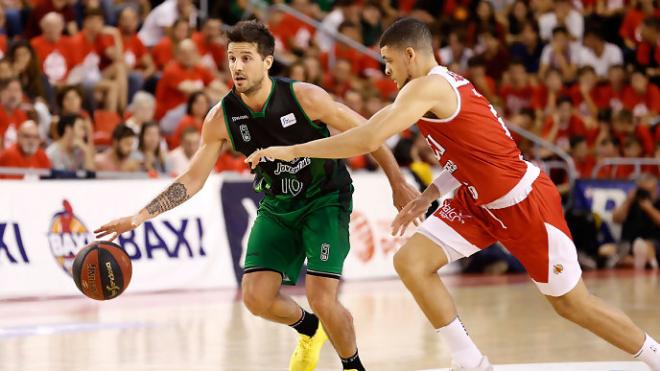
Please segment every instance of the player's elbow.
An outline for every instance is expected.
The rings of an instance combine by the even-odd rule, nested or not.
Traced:
[[[375,135],[371,135],[360,141],[360,142],[362,153],[362,154],[369,153],[373,152],[379,149],[379,148],[382,144],[383,141]]]

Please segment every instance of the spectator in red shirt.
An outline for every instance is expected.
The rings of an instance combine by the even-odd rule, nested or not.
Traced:
[[[598,79],[595,70],[592,66],[582,66],[578,72],[578,82],[570,90],[570,95],[577,110],[581,116],[586,117],[596,118],[599,108],[603,108],[605,104],[599,100],[599,90],[597,87]]]
[[[468,78],[474,85],[478,92],[488,99],[491,102],[497,103],[500,100],[496,94],[496,85],[495,81],[492,77],[487,75],[484,59],[480,56],[475,56],[468,61]]]
[[[0,87],[0,148],[6,148],[16,142],[17,128],[29,118],[22,106],[23,98],[23,93],[20,82],[17,78],[14,77],[2,83]]]
[[[75,20],[75,15],[73,7],[68,0],[41,0],[36,2],[36,5],[33,9],[27,22],[26,29],[26,37],[31,38],[37,36],[39,33],[39,28],[38,26],[43,18],[50,13],[58,13],[66,23],[67,32],[71,35],[75,34],[78,30]]]
[[[532,107],[537,111],[537,115],[540,117],[547,114],[552,114],[557,108],[557,101],[559,97],[568,95],[568,91],[562,81],[561,72],[555,68],[549,68],[544,77],[544,83],[536,89],[532,101]]]
[[[644,70],[649,78],[657,84],[660,77],[660,19],[657,17],[647,17],[642,24],[640,35],[641,35],[641,43],[637,44],[636,55],[636,63],[638,67]]]
[[[122,36],[122,40],[124,51],[124,56],[123,61],[128,71],[128,101],[132,101],[135,93],[143,87],[145,80],[153,76],[156,71],[156,67],[150,53],[137,35],[138,21],[138,15],[132,7],[128,6],[121,10],[118,16],[118,27]]]
[[[354,75],[352,73],[351,65],[350,61],[343,59],[337,59],[334,66],[329,74],[327,74],[323,85],[328,91],[337,96],[342,97],[346,91],[351,88],[351,84],[354,79]]]
[[[639,140],[634,136],[628,136],[624,139],[623,146],[623,158],[638,158],[642,157],[643,153],[643,149],[641,144]],[[616,167],[616,173],[615,177],[619,179],[628,179],[632,176],[635,171],[635,165],[620,165]]]
[[[660,89],[653,84],[649,84],[649,79],[645,72],[640,70],[635,70],[631,76],[631,85],[625,88],[623,92],[623,105],[625,109],[632,111],[635,118],[648,125],[654,124],[660,112]]]
[[[221,32],[222,22],[219,18],[207,18],[203,23],[200,31],[192,33],[191,38],[196,44],[201,60],[202,64],[212,71],[227,71],[226,65],[227,61],[225,49],[226,45]]]
[[[620,28],[619,33],[623,40],[626,47],[631,50],[636,50],[637,44],[642,40],[639,38],[640,34],[640,27],[644,19],[649,16],[660,17],[660,10],[655,5],[655,0],[639,0],[637,3],[637,8],[628,11],[625,16]]]
[[[186,110],[186,114],[179,123],[173,135],[168,138],[168,147],[173,149],[179,146],[179,140],[184,130],[189,127],[193,127],[201,133],[204,119],[211,107],[211,103],[209,97],[203,92],[199,91],[194,93],[189,97]]]
[[[202,90],[214,82],[214,77],[210,71],[197,63],[197,52],[195,44],[189,39],[181,42],[178,46],[175,60],[167,66],[160,81],[158,83],[156,91],[157,108],[156,111],[156,119],[160,120],[161,128],[166,135],[171,134],[181,119],[185,114],[186,103],[187,99],[192,93]]]
[[[168,32],[166,37],[164,37],[152,48],[151,53],[157,69],[162,71],[173,58],[175,49],[180,42],[188,38],[190,34],[190,27],[188,21],[185,19],[177,19],[172,27]]]
[[[618,139],[620,143],[624,143],[625,139],[630,136],[634,136],[641,144],[645,154],[650,155],[653,153],[654,147],[654,143],[653,136],[650,131],[648,126],[641,123],[637,125],[631,112],[625,109],[618,112],[613,116],[611,134]]]
[[[68,81],[72,83],[83,83],[83,87],[94,91],[104,96],[104,109],[112,112],[123,111],[127,104],[127,74],[123,61],[123,45],[119,30],[113,27],[104,26],[103,14],[99,9],[91,8],[86,10],[84,18],[82,30],[71,38],[70,44],[74,52],[75,67],[71,70]]]
[[[56,86],[63,86],[66,82],[69,71],[73,68],[74,62],[73,51],[69,44],[69,38],[62,35],[64,27],[64,20],[60,14],[52,12],[43,17],[40,24],[43,33],[39,36],[32,38],[30,42],[34,49],[40,62],[41,71],[45,74],[50,84]]]
[[[510,58],[508,50],[497,36],[496,32],[492,29],[483,30],[479,35],[479,46],[474,49],[481,50],[480,56],[484,59],[487,75],[499,81],[509,65]]]
[[[596,144],[595,153],[595,158],[600,162],[605,159],[610,158],[620,157],[618,145],[615,144],[611,137],[605,135],[600,142]],[[600,169],[596,175],[596,178],[602,179],[605,178],[610,178],[614,176],[614,169],[613,165],[602,165]]]
[[[506,81],[500,88],[500,96],[507,116],[517,114],[522,109],[531,107],[536,88],[531,84],[530,77],[526,71],[524,64],[519,60],[514,60],[510,65],[508,71]]]
[[[542,137],[547,140],[555,144],[566,151],[570,151],[570,145],[569,141],[571,137],[578,136],[582,136],[586,138],[588,143],[592,144],[595,140],[598,134],[598,127],[593,121],[593,125],[586,125],[592,121],[590,120],[586,122],[574,113],[572,100],[568,97],[563,96],[559,98],[557,103],[558,107],[555,113],[547,117],[543,125],[542,132]]]
[[[584,137],[580,136],[573,136],[570,140],[571,155],[575,163],[576,169],[580,178],[591,178],[592,172],[596,164],[596,161],[594,157],[591,153],[588,145]]]
[[[32,121],[26,121],[19,126],[17,143],[5,150],[0,152],[0,167],[38,168],[42,168],[46,169],[50,168],[50,162],[45,152],[40,146],[40,139],[39,130],[36,124]],[[0,177],[5,178],[19,179],[23,176],[0,176]]]
[[[333,45],[335,60],[344,59],[350,62],[353,74],[359,76],[382,75],[379,62],[349,46],[341,42],[337,42]],[[362,37],[359,26],[355,23],[346,21],[341,23],[338,30],[340,34],[358,43],[362,44]],[[320,58],[322,65],[328,68],[332,68],[328,53],[323,53]]]
[[[623,108],[623,92],[626,85],[626,72],[622,65],[614,65],[609,68],[608,73],[608,78],[607,83],[598,88],[599,90],[599,98],[603,104],[603,107],[608,108],[613,112],[617,112]]]

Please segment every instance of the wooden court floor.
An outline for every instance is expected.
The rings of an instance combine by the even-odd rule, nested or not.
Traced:
[[[124,295],[118,300],[101,303],[81,298],[33,301],[0,301],[0,371],[144,370],[234,370],[239,371],[286,370],[289,356],[297,338],[292,329],[255,318],[236,300],[239,294],[233,290],[164,293],[151,295]],[[631,361],[629,356],[554,314],[549,305],[525,276],[506,276],[500,277],[450,276],[443,278],[455,297],[462,318],[474,340],[495,364],[590,361]],[[341,298],[354,315],[361,357],[370,371],[404,371],[449,367],[448,353],[399,280],[343,284]],[[660,286],[658,274],[619,271],[585,275],[585,280],[592,292],[619,306],[656,338],[660,338]],[[318,370],[340,370],[340,364],[329,345],[324,348]],[[292,289],[296,299],[304,303],[300,289]]]

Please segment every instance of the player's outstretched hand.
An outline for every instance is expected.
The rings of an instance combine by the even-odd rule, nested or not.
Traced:
[[[288,162],[292,161],[295,157],[291,146],[274,146],[263,149],[258,150],[254,152],[246,158],[245,163],[248,163],[253,170],[260,162],[264,158],[271,160],[275,160],[277,159]]]
[[[403,236],[406,230],[410,224],[423,217],[431,203],[423,197],[420,196],[407,204],[398,214],[391,225],[392,230],[391,234],[394,236]]]
[[[97,239],[99,239],[109,235],[112,235],[108,241],[113,241],[118,235],[136,228],[140,224],[135,216],[130,216],[116,219],[100,227],[94,231]]]

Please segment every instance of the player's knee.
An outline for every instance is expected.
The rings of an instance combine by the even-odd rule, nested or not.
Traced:
[[[262,316],[267,313],[270,308],[272,304],[272,298],[264,293],[260,292],[257,288],[248,285],[247,287],[243,287],[242,296],[243,302],[245,306],[253,315],[258,316]]]
[[[565,296],[554,298],[551,303],[554,309],[557,314],[566,319],[575,322],[579,322],[580,318],[584,315],[585,310],[588,310],[586,303],[580,298],[568,295],[563,295]]]
[[[411,249],[402,248],[394,255],[393,262],[395,270],[400,277],[405,280],[424,273],[433,271],[432,267],[429,266],[428,262],[416,256]]]
[[[309,304],[313,312],[316,313],[319,317],[323,318],[325,313],[334,311],[339,303],[336,297],[330,293],[320,292],[321,293],[313,292],[308,292],[307,296]]]

